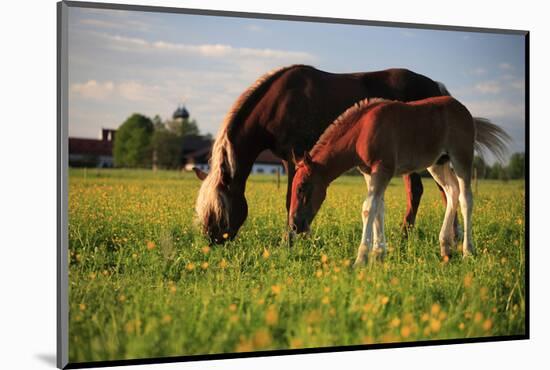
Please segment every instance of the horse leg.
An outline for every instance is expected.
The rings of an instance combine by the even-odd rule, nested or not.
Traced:
[[[460,225],[458,221],[458,217],[457,213],[455,213],[453,221],[453,226],[455,241],[459,241],[462,237],[462,231]],[[446,208],[447,204],[447,198],[444,190],[436,181],[436,185],[440,191],[441,196],[442,194],[443,203]]]
[[[450,167],[448,162],[440,165],[436,164],[427,169],[434,179],[443,190],[446,196],[446,209],[443,224],[439,235],[440,247],[440,253],[442,257],[450,257],[450,248],[454,241],[454,232],[453,223],[458,205],[459,189],[456,177]]]
[[[473,200],[473,196],[471,188],[471,160],[469,164],[452,162],[453,164],[458,181],[460,192],[460,205],[464,223],[463,255],[464,258],[475,253],[472,234],[472,220]]]
[[[361,216],[362,218],[363,228],[365,227],[367,220],[367,205],[366,200],[363,202]],[[365,173],[363,173],[363,174],[367,189],[367,195],[368,197],[368,192],[370,188],[370,175]],[[376,228],[376,224],[373,230],[373,240],[377,240],[378,236],[378,231]]]
[[[383,203],[383,195],[391,177],[383,173],[375,173],[370,176],[370,181],[367,181],[368,185],[368,193],[367,197],[363,203],[362,211],[363,225],[362,237],[354,267],[358,267],[366,263],[369,256],[367,255],[373,251],[373,225],[374,221],[377,217]],[[385,248],[379,248],[376,253],[385,252]],[[378,236],[384,238],[383,235]],[[380,230],[383,234],[383,229]]]
[[[384,226],[384,215],[385,209],[384,194],[382,194],[380,200],[379,208],[376,219],[374,221],[374,242],[373,251],[375,255],[381,257],[379,258],[384,258],[387,250],[387,245],[385,237]]]
[[[290,229],[289,224],[289,218],[290,206],[292,191],[292,184],[295,171],[295,168],[292,160],[282,160],[283,164],[287,174],[287,186],[286,201],[286,205],[287,215],[286,213],[287,230],[284,234],[283,238],[286,238],[288,242],[288,247],[291,248],[294,241],[295,233]]]
[[[292,190],[292,184],[295,173],[295,169],[292,160],[288,161],[283,161],[283,163],[287,172],[287,190],[286,197],[287,221],[289,218],[289,213],[291,200]]]
[[[418,209],[421,197],[423,193],[423,186],[421,180],[420,175],[416,173],[412,173],[403,176],[407,197],[407,208],[403,222],[402,229],[403,235],[406,237],[408,234],[408,230],[414,225],[416,216]]]
[[[375,252],[377,251],[381,252],[379,254],[383,256],[385,254],[386,246],[386,242],[384,232],[384,197],[382,196],[381,200],[380,209],[377,216],[374,220],[373,235],[373,249]],[[370,175],[363,173],[366,184],[368,190],[370,186]],[[364,226],[366,222],[366,217],[364,211],[366,207],[365,202],[363,205],[362,220]]]

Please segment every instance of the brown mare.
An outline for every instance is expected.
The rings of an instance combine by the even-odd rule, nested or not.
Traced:
[[[358,167],[364,175],[367,186],[368,194],[362,206],[363,230],[355,266],[364,264],[369,253],[384,256],[386,249],[384,230],[384,192],[392,177],[418,171],[427,168],[434,179],[446,192],[447,204],[444,221],[439,236],[441,257],[450,257],[450,247],[454,240],[453,222],[459,202],[464,222],[463,256],[474,254],[471,217],[473,202],[470,184],[474,150],[488,150],[501,157],[507,152],[505,143],[510,138],[502,129],[486,120],[472,117],[467,108],[451,96],[443,96],[407,103],[378,99],[364,100],[350,108],[328,127],[310,153],[305,153],[303,160],[297,164],[297,171],[293,179],[289,223],[292,229],[298,232],[306,231],[325,198],[327,187],[332,181],[351,168]]]
[[[290,193],[294,172],[294,166],[288,166],[292,152],[301,153],[310,150],[328,125],[351,105],[367,97],[379,97],[403,101],[411,101],[434,96],[449,95],[443,84],[405,69],[391,69],[377,72],[337,74],[320,71],[310,66],[296,65],[276,70],[263,76],[240,96],[227,115],[221,127],[213,147],[208,175],[197,169],[196,174],[203,182],[200,189],[196,205],[198,220],[202,230],[212,242],[219,243],[234,237],[247,217],[248,208],[244,193],[246,182],[253,164],[259,153],[266,149],[270,149],[283,160],[288,171],[288,181],[286,205],[288,210],[290,203]],[[412,173],[404,176],[408,199],[407,209],[404,221],[405,226],[413,226],[422,192],[422,185],[419,175]]]

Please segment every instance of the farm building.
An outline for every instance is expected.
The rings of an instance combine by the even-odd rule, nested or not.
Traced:
[[[99,139],[83,138],[69,138],[68,148],[69,152],[69,166],[74,167],[97,167],[104,168],[113,167],[113,143],[116,130],[110,129],[102,129],[100,133]]]
[[[85,138],[69,138],[69,166],[74,167],[88,167],[109,168],[114,166],[113,155],[113,147],[116,130],[110,129],[102,129],[100,133],[99,139]],[[208,170],[208,161],[210,157],[212,142],[210,138],[198,135],[187,135],[182,141],[182,157],[181,164],[184,169],[189,170],[194,166],[206,171]],[[251,173],[276,174],[279,170],[282,175],[284,170],[281,160],[270,151],[266,150],[261,153],[254,164]]]
[[[253,165],[251,172],[253,174],[275,174],[279,171],[280,174],[284,174],[285,170],[281,160],[271,150],[266,150],[261,152]],[[208,171],[209,169],[208,161],[210,157],[211,145],[208,145],[200,148],[184,156],[185,169],[190,171],[194,166],[204,171]]]

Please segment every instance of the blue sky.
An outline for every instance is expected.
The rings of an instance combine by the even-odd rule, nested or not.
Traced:
[[[525,139],[524,121],[525,107],[524,36],[331,24],[156,13],[69,8],[69,136],[97,137],[101,127],[116,128],[132,113],[138,112],[151,116],[158,114],[164,119],[169,118],[179,103],[184,103],[202,131],[216,134],[224,116],[238,96],[261,75],[275,68],[297,63],[310,64],[320,69],[335,72],[369,71],[397,67],[408,68],[444,83],[452,94],[467,106],[474,115],[489,118],[506,129],[514,139],[511,151],[523,151]]]

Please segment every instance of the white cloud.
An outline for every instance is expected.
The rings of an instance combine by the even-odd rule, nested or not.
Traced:
[[[514,67],[509,63],[502,62],[504,63],[500,63],[499,66],[500,69],[508,71],[514,69]]]
[[[314,56],[307,52],[272,49],[266,48],[262,49],[258,48],[240,48],[225,44],[200,44],[196,45],[190,44],[173,43],[161,40],[152,42],[139,38],[134,38],[117,35],[104,34],[96,33],[110,43],[105,46],[118,50],[122,50],[130,52],[142,52],[153,51],[180,54],[219,58],[219,57],[250,58],[275,59],[291,59],[301,63],[310,62],[316,59]]]
[[[158,99],[160,88],[159,86],[150,86],[134,81],[125,81],[117,83],[110,81],[99,82],[95,80],[89,80],[83,83],[73,83],[70,90],[73,97],[77,97],[94,100],[103,101],[117,97],[130,101],[148,101]]]
[[[471,76],[472,75],[479,76],[483,75],[487,73],[487,70],[485,68],[479,67],[470,71]]]
[[[496,81],[485,81],[479,83],[474,86],[475,90],[483,94],[497,94],[501,92],[502,88],[500,82]]]
[[[127,100],[134,101],[142,101],[153,100],[158,97],[158,93],[160,90],[160,86],[148,86],[138,82],[134,81],[125,81],[117,84],[117,91],[121,97]]]
[[[515,120],[523,124],[525,116],[525,106],[522,100],[513,101],[505,100],[488,100],[486,101],[467,101],[463,102],[473,116],[477,116],[486,117],[492,119],[506,118]]]
[[[253,32],[260,32],[264,31],[264,28],[259,26],[260,25],[252,24],[251,24],[246,26],[246,30]]]
[[[71,86],[71,92],[84,98],[96,100],[103,100],[111,96],[115,89],[115,85],[112,81],[98,82],[95,80],[89,80],[84,83],[76,83]]]
[[[510,86],[515,89],[520,90],[524,90],[525,88],[525,80],[521,80],[517,79],[519,80],[514,80],[510,82]]]
[[[86,18],[79,21],[80,25],[88,26],[105,29],[129,30],[134,31],[145,31],[149,30],[149,26],[147,23],[135,20],[127,19],[106,20],[94,18]]]

